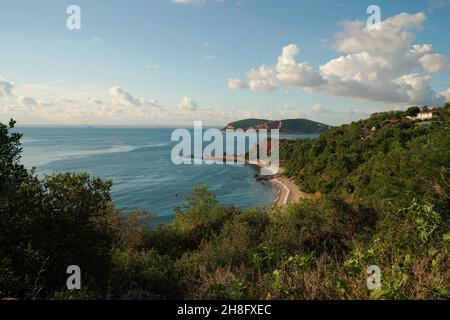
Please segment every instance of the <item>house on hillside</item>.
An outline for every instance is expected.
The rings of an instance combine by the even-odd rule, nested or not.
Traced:
[[[440,110],[436,109],[433,109],[431,110],[419,113],[417,116],[417,119],[420,120],[429,120],[434,118],[438,118],[440,115]]]
[[[361,137],[362,140],[368,140],[372,139],[374,134],[376,130],[376,127],[372,127],[371,129],[366,129],[364,133]]]
[[[391,124],[395,124],[401,121],[401,120],[396,118],[392,118],[385,121]]]
[[[430,110],[421,112],[415,117],[408,116],[409,119],[414,120],[418,120],[422,121],[437,118],[440,116],[440,110],[438,109],[432,109]]]

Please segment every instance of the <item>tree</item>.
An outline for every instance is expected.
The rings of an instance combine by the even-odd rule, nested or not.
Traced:
[[[83,286],[97,293],[106,289],[112,258],[112,250],[119,235],[120,214],[112,205],[109,193],[112,182],[90,178],[88,174],[59,174],[46,177],[42,180],[28,172],[19,162],[21,150],[20,145],[20,134],[9,132],[14,126],[14,120],[7,125],[0,124],[0,176],[1,182],[0,215],[0,299],[9,297],[30,299],[48,297],[52,292],[64,290],[67,278],[66,270],[69,265],[79,265],[83,275]]]
[[[28,174],[23,165],[19,163],[21,150],[20,141],[22,135],[18,133],[11,133],[11,131],[15,125],[15,121],[11,119],[8,125],[0,123],[0,199],[19,186],[21,182],[27,178]]]
[[[409,108],[405,111],[405,115],[408,116],[413,117],[417,116],[420,112],[420,108],[416,106],[414,106]]]

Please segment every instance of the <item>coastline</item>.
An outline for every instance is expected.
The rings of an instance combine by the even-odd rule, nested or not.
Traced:
[[[284,168],[280,167],[276,172],[270,165],[258,160],[259,161],[253,162],[246,161],[246,164],[255,166],[259,168],[264,168],[268,170],[274,172],[272,176],[259,177],[258,179],[267,181],[275,187],[277,191],[277,194],[272,204],[279,208],[283,208],[291,204],[296,203],[300,200],[309,197],[310,195],[300,190],[300,188],[295,184],[293,180],[283,175]]]
[[[272,204],[279,208],[283,208],[289,205],[297,202],[310,196],[309,194],[302,191],[299,188],[292,180],[285,176],[283,176],[283,168],[279,168],[279,170],[275,171],[267,164],[259,160],[251,162],[241,157],[235,155],[233,156],[224,156],[212,157],[203,160],[213,160],[237,162],[241,161],[243,164],[265,169],[273,172],[273,175],[267,176],[257,176],[257,179],[261,181],[266,181],[272,185],[277,191],[277,194]]]
[[[278,171],[271,176],[259,177],[259,179],[268,181],[271,185],[275,187],[277,191],[277,194],[272,204],[279,208],[283,208],[291,204],[296,203],[300,200],[306,198],[310,196],[309,194],[302,191],[300,189],[291,179],[283,175],[284,169],[280,167]],[[268,170],[273,170],[270,166],[265,163],[260,161],[252,162],[247,161],[246,164],[255,166],[259,168],[264,168]]]
[[[299,200],[307,198],[309,195],[306,193],[301,191],[295,183],[290,179],[284,176],[280,176],[278,177],[274,177],[268,180],[277,190],[277,195],[273,202],[278,208],[282,208],[288,205],[299,202]]]

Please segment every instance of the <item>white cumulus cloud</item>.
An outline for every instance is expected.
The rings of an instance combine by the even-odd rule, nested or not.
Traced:
[[[180,110],[185,111],[193,111],[197,110],[198,105],[199,104],[195,102],[192,97],[186,96],[180,101],[180,102],[177,106]]]
[[[275,66],[262,65],[259,69],[251,69],[247,74],[248,82],[237,79],[229,80],[228,85],[230,89],[243,89],[248,88],[254,91],[270,91],[282,86],[292,86],[315,92],[323,92],[335,96],[352,97],[372,101],[378,101],[390,103],[441,105],[446,101],[444,95],[435,92],[430,86],[431,74],[450,70],[450,61],[447,57],[435,52],[431,44],[414,44],[414,30],[420,29],[426,20],[426,15],[421,12],[415,14],[401,13],[382,22],[380,29],[368,30],[364,21],[349,21],[341,23],[343,30],[336,34],[336,40],[332,48],[343,54],[323,64],[316,69],[306,62],[297,62],[296,59],[300,52],[299,47],[293,43],[284,47]]]
[[[159,108],[157,101],[150,101],[146,99],[142,98],[137,99],[129,93],[124,90],[121,87],[115,86],[110,88],[109,92],[112,97],[112,102],[113,106],[122,107],[135,107],[133,108],[142,107],[154,107]]]
[[[254,91],[268,91],[273,90],[278,87],[279,83],[277,78],[276,71],[266,65],[262,65],[259,69],[253,69],[248,72],[247,76],[249,79],[249,85],[245,84],[243,86],[249,86],[250,89]]]
[[[247,89],[248,87],[249,86],[241,81],[242,80],[236,79],[229,79],[228,82],[228,87],[231,89]]]
[[[434,53],[432,54],[427,54],[422,56],[419,60],[420,64],[421,64],[424,71],[429,74],[436,73],[447,70],[450,70],[450,60],[441,54]]]
[[[297,63],[295,58],[300,52],[299,48],[295,44],[291,44],[284,47],[281,55],[278,59],[278,62],[276,66],[277,78],[282,84],[303,87],[311,87],[319,85],[323,83],[323,80],[320,74],[315,70],[307,63]]]

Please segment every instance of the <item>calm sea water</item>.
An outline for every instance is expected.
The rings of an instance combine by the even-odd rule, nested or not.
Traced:
[[[177,143],[169,141],[173,129],[157,128],[112,128],[68,127],[60,128],[27,127],[18,129],[23,135],[23,153],[22,162],[29,168],[36,167],[38,175],[60,172],[88,172],[92,176],[113,180],[112,199],[118,207],[126,211],[137,209],[150,211],[159,216],[159,222],[169,222],[173,217],[173,206],[183,204],[183,196],[191,191],[195,185],[207,185],[212,192],[216,194],[220,203],[226,205],[231,204],[244,208],[270,205],[277,194],[272,185],[259,182],[253,177],[259,172],[255,167],[240,165],[188,165],[176,166],[171,161],[171,149]]]

